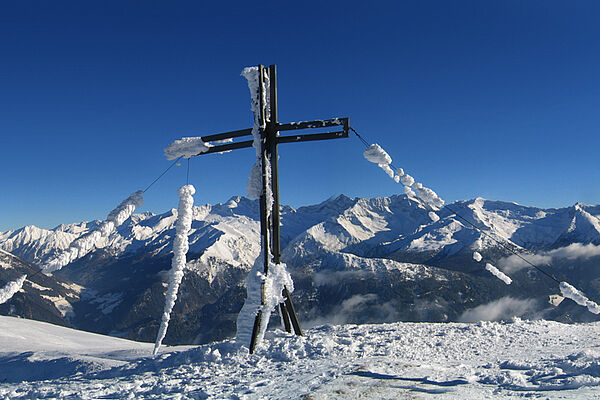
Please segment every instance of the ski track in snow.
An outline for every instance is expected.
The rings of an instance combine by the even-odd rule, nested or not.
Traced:
[[[433,399],[472,399],[522,397],[561,399],[600,399],[600,346],[597,342],[600,323],[569,325],[548,321],[481,322],[472,324],[399,323],[375,325],[322,326],[308,331],[306,337],[297,337],[278,331],[268,331],[263,347],[253,356],[230,340],[196,347],[166,347],[157,358],[150,357],[153,344],[133,342],[10,317],[0,317],[0,383],[0,399],[46,398],[235,399]]]

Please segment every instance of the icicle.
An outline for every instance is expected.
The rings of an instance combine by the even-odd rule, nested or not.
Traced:
[[[107,238],[112,232],[132,215],[136,208],[143,204],[143,192],[141,190],[133,193],[108,214],[107,218],[94,230],[73,241],[69,247],[59,254],[50,259],[40,266],[44,273],[50,273],[60,269],[77,259],[83,257],[93,249],[98,241],[102,238]]]
[[[15,281],[11,281],[1,288],[0,289],[0,304],[5,303],[11,299],[22,287],[27,275],[23,275]]]
[[[156,355],[166,334],[171,313],[177,297],[178,289],[182,279],[186,262],[186,255],[189,248],[188,239],[188,234],[191,228],[193,216],[193,195],[196,189],[191,185],[186,185],[181,187],[178,191],[180,198],[177,219],[175,228],[176,232],[173,244],[173,255],[169,283],[166,295],[165,305],[158,334],[155,344],[153,354]]]

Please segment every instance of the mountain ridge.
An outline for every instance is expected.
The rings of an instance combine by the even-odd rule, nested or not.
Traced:
[[[510,255],[495,240],[521,251],[542,252],[577,243],[596,245],[600,243],[600,206],[577,204],[571,207],[546,209],[478,198],[454,203],[438,212],[440,219],[434,223],[419,203],[404,195],[368,198],[351,198],[341,194],[317,204],[296,208],[282,206],[282,258],[288,265],[296,286],[294,296],[301,319],[310,323],[330,319],[343,323],[411,321],[457,321],[466,310],[509,296],[531,295],[538,307],[527,315],[547,315],[546,297],[559,291],[532,270],[515,270],[511,275],[515,283],[508,287],[493,277],[471,258],[474,250],[480,252],[487,262],[497,263]],[[83,329],[139,340],[153,341],[160,320],[177,210],[172,209],[160,214],[147,212],[133,215],[93,251],[57,272],[56,277],[81,286],[80,294],[72,299],[73,317],[66,322]],[[258,201],[235,195],[222,204],[194,206],[187,267],[165,343],[199,343],[231,336],[235,330],[235,318],[245,299],[244,279],[260,250]],[[96,226],[99,220],[59,226],[50,231],[30,226],[0,234],[0,247],[34,263],[41,263]],[[600,288],[600,279],[593,271],[598,259],[593,257],[576,268],[559,266],[558,272],[576,278],[584,291]],[[481,233],[455,215],[456,211],[486,233]],[[561,320],[566,312],[556,314],[555,319]]]

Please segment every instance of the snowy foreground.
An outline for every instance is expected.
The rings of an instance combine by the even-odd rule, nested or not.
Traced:
[[[600,398],[600,324],[567,325],[555,322],[515,320],[507,323],[485,322],[470,324],[399,323],[375,325],[322,326],[308,331],[306,337],[296,338],[278,331],[268,333],[263,347],[252,357],[230,340],[196,347],[165,348],[155,359],[151,357],[153,345],[82,332],[29,320],[1,316],[0,324],[0,399],[27,398],[160,398],[195,399],[214,398],[237,399],[339,399],[362,398],[378,399],[451,398],[472,399],[514,397],[589,399]]]

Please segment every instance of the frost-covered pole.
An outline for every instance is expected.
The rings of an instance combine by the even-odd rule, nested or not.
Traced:
[[[272,193],[269,193],[271,173],[270,168],[270,161],[268,155],[268,149],[266,145],[266,119],[265,106],[264,69],[263,65],[259,65],[257,73],[258,85],[258,114],[257,119],[260,138],[260,152],[262,183],[262,188],[260,198],[260,206],[261,246],[263,254],[263,269],[264,277],[268,277],[269,267],[269,262],[272,255],[270,248],[269,231],[269,219],[271,212]],[[258,311],[254,322],[249,351],[253,353],[261,330],[262,316],[263,309],[266,303],[265,290],[264,281],[261,285],[261,307]]]
[[[256,151],[257,161],[252,169],[248,183],[248,196],[260,199],[261,252],[246,280],[247,298],[238,316],[237,325],[237,339],[241,344],[249,343],[249,352],[253,352],[264,336],[272,311],[280,307],[284,324],[290,333],[292,324],[297,335],[303,335],[289,295],[293,290],[293,283],[284,263],[281,263],[279,199],[278,193],[277,148],[279,141],[276,102],[276,66],[270,66],[267,72],[262,66],[246,68],[242,74],[248,81],[251,94],[255,123],[252,129],[253,145]]]

